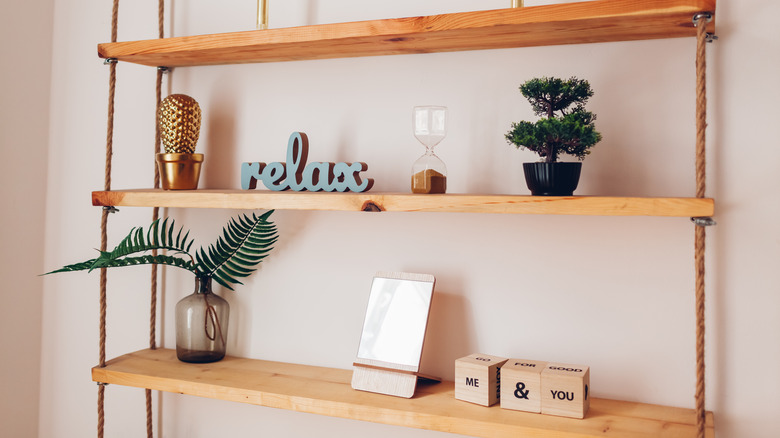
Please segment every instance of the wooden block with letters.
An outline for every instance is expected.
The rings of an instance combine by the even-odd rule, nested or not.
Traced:
[[[541,413],[541,374],[548,362],[522,359],[510,359],[501,367],[501,393],[500,400],[501,408],[537,413]]]
[[[542,394],[541,413],[546,414],[583,419],[590,405],[589,394],[589,367],[585,366],[553,363],[548,363],[541,374],[542,384]]]
[[[455,360],[455,398],[461,400],[486,406],[490,406],[497,403],[500,397],[501,366],[508,360],[504,358],[481,354],[474,354]]]

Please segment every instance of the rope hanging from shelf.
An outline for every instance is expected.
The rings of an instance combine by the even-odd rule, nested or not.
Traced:
[[[154,263],[151,267],[150,317],[149,330],[149,347],[153,350],[157,348],[156,341],[156,324],[157,302],[158,278],[158,266]],[[154,157],[160,152],[161,137],[161,133],[159,125],[156,120],[156,115],[162,99],[162,80],[164,69],[158,67],[156,78],[155,128]],[[153,438],[153,417],[152,394],[151,389],[145,389],[147,437]],[[164,0],[158,0],[158,38],[164,38]],[[160,173],[155,162],[154,165],[154,189],[160,188]],[[152,221],[159,220],[159,207],[153,207]],[[151,253],[156,257],[157,251],[155,250]]]
[[[705,289],[704,284],[705,264],[704,260],[706,231],[704,226],[699,225],[695,227],[695,303],[696,325],[696,374],[695,407],[697,430],[697,438],[705,438],[706,417],[705,402],[705,359],[704,355],[705,339]],[[707,23],[711,16],[705,17],[703,13],[693,20],[697,28],[696,73],[696,198],[705,198],[706,182],[706,112],[707,108],[706,95],[706,54],[705,47],[708,40]]]
[[[104,181],[104,191],[111,191],[111,185],[116,79],[116,70],[117,62],[113,60],[107,60],[110,69],[109,80],[105,168]],[[99,367],[106,367],[106,324],[107,302],[107,269],[103,267],[100,271],[100,290],[99,353]],[[151,291],[150,328],[149,343],[151,349],[156,349],[157,275],[157,266],[152,264],[151,279]],[[105,384],[98,384],[98,415],[97,434],[98,438],[103,438],[104,434],[105,416],[104,406],[105,394]],[[153,418],[151,390],[145,389],[147,437],[153,438]],[[100,251],[107,251],[107,236],[108,214],[117,211],[112,208],[103,208],[101,222],[101,236]],[[111,43],[117,42],[118,26],[118,12],[119,0],[113,0],[111,24]],[[164,0],[158,0],[158,30],[159,38],[164,38]],[[156,85],[156,105],[158,108],[161,100],[163,70],[158,69]],[[161,135],[158,126],[155,131],[155,154],[160,151]],[[159,172],[155,165],[154,178],[154,187],[158,188],[160,184]],[[159,218],[159,210],[156,206],[153,210],[153,221]]]
[[[113,147],[114,107],[116,80],[116,62],[108,62],[110,70],[109,77],[108,111],[104,184],[104,190],[109,191],[111,187],[111,178]],[[107,282],[107,268],[100,268],[100,287],[99,298],[100,302],[99,341],[99,367],[105,367],[106,363],[106,324],[107,302],[106,298]],[[104,430],[104,407],[105,385],[98,385],[98,417],[97,432],[98,438],[103,438]],[[100,251],[107,251],[107,232],[108,214],[114,211],[103,208],[101,219],[101,236]],[[111,42],[117,42],[118,18],[118,0],[113,0],[111,23]]]

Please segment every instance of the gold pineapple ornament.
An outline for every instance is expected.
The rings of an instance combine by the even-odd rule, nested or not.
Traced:
[[[199,136],[201,121],[201,110],[197,102],[192,97],[181,94],[174,94],[167,97],[161,102],[157,114],[157,119],[161,134],[161,139],[166,152],[158,154],[156,158],[159,167],[163,190],[184,190],[197,188],[201,165],[204,158],[203,154],[194,153]]]
[[[174,94],[165,98],[159,106],[157,117],[162,136],[162,142],[166,153],[194,153],[199,136],[201,121],[201,110],[196,100],[189,96],[181,94]]]

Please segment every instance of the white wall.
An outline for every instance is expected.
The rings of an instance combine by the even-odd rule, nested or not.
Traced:
[[[0,18],[0,104],[0,188],[2,226],[0,230],[0,275],[5,282],[0,292],[1,307],[0,326],[2,351],[0,363],[0,422],[5,437],[29,437],[37,435],[42,324],[41,314],[43,282],[38,276],[43,270],[43,261],[47,156],[49,136],[49,100],[51,76],[53,1],[46,0],[37,2],[5,1]]]
[[[455,358],[474,352],[589,364],[594,395],[692,408],[694,387],[693,228],[687,219],[570,217],[277,211],[274,215],[282,236],[273,254],[243,288],[224,294],[232,304],[230,353],[247,357],[348,368],[355,353],[371,276],[377,269],[433,273],[438,281],[424,365],[427,371],[452,379]],[[193,95],[205,113],[199,150],[208,156],[202,188],[238,187],[240,162],[283,160],[287,137],[296,129],[310,135],[312,161],[366,161],[377,191],[407,191],[411,164],[423,151],[410,134],[411,107],[420,104],[449,105],[453,124],[439,151],[448,168],[451,193],[525,193],[520,163],[534,158],[507,145],[502,137],[512,122],[533,117],[516,86],[528,78],[545,75],[588,78],[596,93],[590,104],[605,139],[587,160],[579,194],[693,196],[694,40],[685,39],[473,52],[176,69],[169,79],[170,91]],[[780,43],[771,20],[780,13],[776,1],[759,0],[718,4],[718,43],[709,46],[709,196],[716,198],[718,226],[708,231],[707,407],[715,411],[719,437],[773,437],[780,433],[778,374],[765,370],[780,361],[778,275],[778,173],[769,167],[780,160],[773,133]],[[45,263],[50,268],[91,257],[98,244],[99,210],[89,205],[89,192],[102,187],[108,69],[95,57],[95,44],[109,40],[110,2],[57,0],[55,11],[52,102]],[[77,273],[46,278],[43,299],[43,343],[40,436],[90,436],[96,427],[95,390],[88,369],[97,363],[98,275]],[[305,436],[433,437],[441,434],[167,394],[156,397],[160,436]],[[147,187],[152,180],[154,69],[120,63],[113,182],[114,188]],[[298,0],[272,3],[270,26],[274,27],[505,7],[508,1],[443,0],[378,2]],[[108,357],[147,346],[148,304],[147,268],[134,268],[110,273]],[[253,29],[254,1],[168,3],[168,30],[178,35]],[[107,390],[107,437],[139,436],[144,430],[143,391],[113,386]],[[129,1],[121,6],[119,40],[156,37],[156,7]],[[233,210],[170,210],[170,215],[190,227],[200,244],[210,243]],[[163,346],[174,347],[172,307],[193,288],[187,274],[168,272],[160,328]],[[125,208],[110,221],[110,242],[115,244],[130,227],[149,223],[149,210]]]

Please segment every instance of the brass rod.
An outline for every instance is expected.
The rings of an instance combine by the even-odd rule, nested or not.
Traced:
[[[512,0],[512,7],[515,8],[521,8],[525,5],[523,5],[523,0]]]
[[[257,29],[268,29],[268,0],[258,0],[257,13]]]

